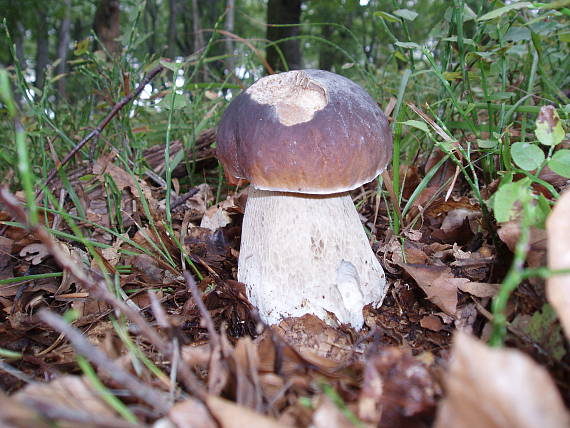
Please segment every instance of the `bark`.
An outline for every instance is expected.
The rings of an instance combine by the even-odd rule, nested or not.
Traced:
[[[57,67],[56,74],[60,75],[65,73],[67,69],[67,59],[69,50],[70,40],[71,16],[71,0],[65,0],[65,8],[64,17],[61,23],[59,34],[59,38],[57,54],[59,62]],[[57,83],[58,90],[60,97],[65,97],[65,78],[60,78]]]
[[[35,76],[35,86],[40,89],[43,89],[45,82],[45,78],[46,68],[49,62],[49,40],[47,19],[47,15],[45,11],[40,9],[38,12],[38,19],[36,35],[36,53]]]
[[[334,64],[334,48],[327,44],[322,43],[319,48],[319,69],[329,71],[331,71],[332,67]],[[334,32],[333,26],[329,25],[324,25],[321,30],[321,37],[326,40],[330,41]]]
[[[201,18],[198,0],[192,0],[192,19],[194,38],[193,36],[194,46],[194,51],[197,52],[201,51],[205,46],[204,38],[201,29]]]
[[[235,0],[227,0],[226,9],[226,14],[225,18],[224,29],[228,32],[233,33],[234,29],[235,19]],[[230,37],[226,36],[225,43],[225,50],[228,57],[226,61],[228,71],[228,75],[234,73],[235,69],[234,46],[233,40]]]
[[[218,4],[219,0],[201,0],[202,4],[207,4],[209,7],[209,18],[207,23],[209,28],[213,28],[218,18]]]
[[[76,17],[73,24],[72,35],[72,40],[79,41],[80,41],[87,37],[87,34],[85,34],[85,29],[81,17]]]
[[[201,24],[201,18],[198,0],[192,0],[192,16],[193,30],[194,52],[199,53],[206,47],[202,31]],[[200,80],[204,81],[207,80],[207,72],[205,66],[201,64],[201,69],[199,72]]]
[[[154,0],[147,0],[146,6],[145,13],[143,17],[143,21],[145,32],[150,34],[147,40],[147,47],[148,51],[151,56],[156,52],[156,34],[157,12],[157,8]]]
[[[348,59],[338,48],[324,43],[322,43],[319,48],[319,68],[328,71],[332,71],[335,66],[339,66],[346,62]],[[323,25],[321,32],[321,37],[326,40],[333,41],[341,47],[346,48],[352,41],[348,31],[342,29],[338,29],[329,25]],[[354,19],[354,15],[350,13],[344,13],[343,16],[344,24],[348,29],[352,28]],[[338,22],[340,15],[327,11],[324,19],[328,22]]]
[[[169,0],[169,15],[167,33],[167,57],[174,58],[175,54],[176,40],[177,36],[176,25],[176,21],[177,11],[178,7],[177,0]]]
[[[99,1],[95,15],[93,27],[96,34],[109,54],[116,57],[120,52],[120,46],[118,39],[120,36],[120,0],[99,0]]]
[[[301,16],[301,0],[269,0],[267,10],[267,39],[271,42],[275,42],[285,38],[297,36],[300,34],[300,27],[296,26],[276,27],[271,24],[299,24]],[[299,39],[277,42],[277,48],[273,45],[267,47],[266,54],[269,65],[276,71],[282,71],[288,69],[302,69],[302,60]],[[285,60],[285,64],[278,51],[281,50]]]
[[[183,37],[176,39],[180,50],[184,56],[188,56],[192,54],[193,50],[192,20],[192,9],[191,5],[188,1],[184,1],[181,7],[182,11],[181,10],[183,25]]]

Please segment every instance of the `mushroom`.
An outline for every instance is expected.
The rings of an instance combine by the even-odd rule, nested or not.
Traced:
[[[275,324],[285,318],[313,314],[329,324],[346,323],[359,330],[364,324],[363,307],[369,303],[378,308],[384,299],[386,284],[384,272],[372,250],[349,192],[374,179],[385,169],[391,156],[392,138],[387,119],[374,100],[359,86],[345,77],[321,70],[301,70],[266,76],[260,79],[230,103],[219,124],[217,140],[217,155],[229,175],[251,182],[243,223],[238,269],[238,280],[246,284],[248,297],[266,323]]]

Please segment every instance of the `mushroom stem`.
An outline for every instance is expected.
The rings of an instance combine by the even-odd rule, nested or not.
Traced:
[[[364,322],[362,308],[370,302],[375,308],[382,303],[386,284],[384,272],[371,248],[349,193],[340,193],[329,195],[314,195],[267,191],[256,189],[251,186],[249,193],[242,229],[242,236],[237,279],[247,285],[248,298],[258,308],[261,318],[269,324],[275,324],[285,317],[296,317],[310,313],[333,325],[335,321],[332,313],[340,323],[347,323],[360,330]]]

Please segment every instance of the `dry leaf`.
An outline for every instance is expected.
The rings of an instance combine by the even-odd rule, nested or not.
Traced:
[[[0,279],[5,279],[13,277],[13,259],[11,255],[13,246],[13,242],[11,239],[1,236],[0,237]]]
[[[374,362],[367,358],[364,369],[364,373],[361,390],[358,399],[358,415],[361,420],[376,425],[380,422],[382,414],[382,399],[384,388],[382,378]]]
[[[221,428],[285,428],[288,427],[270,418],[245,407],[240,406],[232,402],[216,396],[208,395],[206,399],[206,403],[211,413],[219,423]]]
[[[179,428],[217,428],[218,426],[208,411],[207,407],[201,402],[194,398],[190,398],[182,402],[176,404],[168,411],[168,418]]]
[[[23,404],[18,402],[11,397],[5,396],[1,390],[0,392],[0,427],[13,428],[27,428],[31,427],[38,428],[48,428],[53,427],[53,423],[48,420],[43,420],[39,414],[29,407]]]
[[[115,414],[85,380],[81,377],[68,375],[56,379],[49,383],[38,383],[29,385],[14,395],[15,399],[20,402],[36,408],[44,406],[48,408],[58,407],[83,414],[92,415],[94,422],[98,418],[115,418]],[[57,426],[68,427],[76,427],[77,423],[61,423]],[[82,424],[81,427],[94,426],[90,424]]]
[[[312,362],[316,366],[326,370],[338,366],[339,362],[346,361],[351,358],[353,353],[352,340],[349,334],[341,329],[329,326],[325,322],[311,314],[306,314],[301,317],[296,317],[286,318],[277,325],[272,326],[273,331],[277,333],[305,359]]]
[[[104,182],[104,174],[107,174],[111,176],[119,191],[122,191],[126,188],[130,188],[131,194],[138,198],[141,192],[148,203],[152,208],[156,203],[153,198],[151,190],[145,181],[137,178],[119,166],[112,162],[116,155],[113,151],[109,153],[97,159],[93,166],[93,174],[99,176],[99,181]]]
[[[457,308],[457,292],[459,287],[464,284],[470,281],[465,278],[455,278],[452,273],[451,269],[445,266],[415,265],[407,264],[400,265],[405,269],[407,273],[413,277],[416,282],[426,294],[428,299],[449,315],[455,315]]]
[[[467,208],[462,207],[450,210],[445,217],[442,223],[441,228],[444,232],[449,233],[455,230],[460,228],[464,224],[465,220],[472,220],[481,217],[481,212],[477,210],[472,209],[472,207]]]
[[[35,244],[30,244],[25,247],[20,251],[19,255],[29,262],[33,265],[37,265],[42,262],[45,258],[49,256],[49,252],[44,244],[38,243],[33,243]]]
[[[214,206],[209,208],[204,214],[201,221],[200,226],[202,228],[206,228],[214,231],[227,225],[231,223],[231,219],[228,213],[221,207]]]
[[[208,205],[213,199],[213,194],[209,184],[203,183],[196,186],[198,190],[194,195],[185,200],[183,205],[180,207],[187,210],[191,210],[193,217],[201,218],[207,210]],[[165,201],[161,201],[160,206],[163,210],[165,207]]]
[[[547,220],[546,227],[548,238],[548,267],[553,270],[558,269],[570,269],[570,223],[568,219],[570,218],[570,191],[566,190],[558,201]],[[548,279],[547,286],[547,298],[556,311],[560,319],[567,338],[570,339],[570,312],[568,309],[570,306],[570,274],[553,276]]]
[[[319,399],[319,404],[313,416],[313,424],[315,428],[353,428],[354,426],[348,419],[331,400],[329,397],[322,395]]]
[[[420,324],[422,328],[426,328],[433,331],[437,332],[441,330],[443,328],[443,324],[442,319],[435,315],[426,315],[428,316],[424,316],[420,321]]]
[[[126,242],[122,238],[123,236],[128,239],[129,238],[127,235],[121,235],[113,244],[111,247],[108,247],[101,250],[102,255],[108,263],[112,266],[116,266],[119,261],[120,257],[120,247]]]
[[[259,388],[260,381],[259,376],[259,359],[257,347],[249,337],[241,337],[235,346],[233,354],[235,365],[235,380],[236,386],[235,399],[238,404],[254,409],[259,410],[263,408],[263,404]]]
[[[527,263],[529,267],[535,267],[544,266],[545,262],[546,240],[546,233],[544,230],[531,227],[530,231],[529,248],[527,256]],[[500,225],[502,226],[496,231],[499,237],[508,247],[513,253],[514,251],[520,235],[520,220],[513,220]]]
[[[98,159],[97,159],[93,165],[93,173],[97,175],[109,174],[113,179],[118,189],[122,190],[128,186],[134,194],[136,191],[136,186],[132,175],[113,163],[115,156],[115,152],[110,152],[109,154],[102,156]]]
[[[458,332],[455,338],[447,381],[447,396],[439,407],[435,428],[465,427],[474,428],[502,428],[506,427],[529,428],[561,428],[570,426],[570,416],[566,410],[554,383],[545,369],[540,366],[523,353],[513,349],[493,349],[464,333]]]
[[[78,248],[74,247],[68,247],[64,245],[60,245],[61,249],[76,263],[80,266],[84,266],[84,262],[89,260],[88,254],[84,251]],[[62,280],[57,289],[55,293],[57,295],[62,294],[70,290],[72,285],[76,282],[76,279],[68,270],[64,270]]]
[[[436,385],[426,366],[418,359],[412,356],[410,352],[401,348],[393,346],[379,348],[377,353],[369,358],[366,364],[372,364],[379,374],[382,381],[382,397],[380,401],[382,408],[382,415],[381,426],[391,427],[396,426],[412,426],[412,420],[421,415],[434,410],[435,404]]]
[[[462,291],[473,295],[474,296],[482,298],[487,297],[492,297],[496,295],[499,288],[500,288],[500,284],[491,283],[473,282],[467,282],[458,284],[458,288]]]

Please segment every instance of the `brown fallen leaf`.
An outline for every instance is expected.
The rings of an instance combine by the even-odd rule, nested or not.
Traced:
[[[319,402],[316,410],[313,416],[313,424],[315,428],[353,428],[354,426],[348,419],[332,401],[329,397],[323,395],[319,398]]]
[[[14,260],[11,255],[13,246],[13,242],[11,239],[1,236],[0,237],[0,279],[5,279],[13,277],[13,266]]]
[[[182,402],[176,404],[168,411],[168,419],[178,428],[216,428],[219,426],[212,417],[204,404],[195,398],[190,398]]]
[[[463,292],[465,292],[477,297],[483,298],[486,297],[491,297],[495,296],[501,284],[490,283],[474,282],[468,281],[470,282],[460,283],[458,284],[458,288]]]
[[[42,409],[65,409],[68,414],[74,414],[92,417],[92,423],[85,423],[80,425],[84,427],[96,426],[97,418],[102,420],[109,419],[116,420],[116,416],[113,410],[102,400],[97,392],[81,377],[68,375],[56,379],[46,384],[42,383],[30,384],[13,396],[18,402],[36,409],[42,412]],[[77,427],[77,424],[72,422],[60,422],[57,426],[66,427]]]
[[[547,220],[546,225],[548,240],[548,267],[553,270],[558,269],[570,269],[570,223],[568,219],[570,218],[570,191],[566,190],[558,201]],[[566,336],[570,341],[570,311],[567,310],[570,306],[570,274],[558,275],[550,277],[547,282],[547,298],[556,311],[561,321]]]
[[[455,278],[450,268],[443,266],[401,264],[408,274],[412,276],[416,282],[426,294],[428,299],[449,315],[455,315],[457,308],[457,293],[460,286],[471,281],[465,278]]]
[[[33,265],[37,265],[41,263],[45,258],[49,256],[49,253],[47,249],[44,244],[38,243],[34,243],[28,245],[22,249],[19,253],[20,256],[31,263]]]
[[[214,206],[209,208],[204,214],[200,223],[200,227],[209,229],[213,231],[226,226],[231,223],[231,219],[227,212],[221,207]]]
[[[40,428],[48,428],[53,427],[53,423],[46,419],[43,419],[39,414],[29,407],[23,404],[18,402],[11,397],[5,396],[1,390],[0,392],[0,426],[10,428],[25,428],[29,427]]]
[[[382,409],[384,385],[382,378],[375,364],[374,364],[368,359],[365,364],[362,384],[358,399],[358,416],[362,421],[378,425],[382,416]]]
[[[226,226],[231,223],[231,213],[239,212],[239,207],[235,200],[237,196],[233,195],[229,195],[224,201],[212,206],[206,210],[200,224],[200,227],[209,229],[214,231],[215,230]]]
[[[447,393],[438,410],[435,428],[465,427],[474,428],[502,428],[506,427],[529,428],[544,427],[561,428],[570,426],[570,415],[566,410],[554,383],[544,368],[540,366],[520,351],[512,349],[493,349],[476,339],[462,332],[457,332],[453,347],[451,364],[446,378]]]
[[[410,352],[401,348],[393,346],[379,348],[378,352],[367,359],[366,365],[372,365],[379,375],[382,382],[382,397],[378,403],[381,407],[381,427],[400,427],[417,426],[413,423],[418,418],[433,411],[435,407],[435,398],[438,388],[426,366],[419,359],[412,356]]]
[[[286,428],[287,426],[257,412],[224,399],[213,395],[208,395],[205,401],[211,413],[219,424],[221,428]]]
[[[271,328],[278,334],[301,355],[308,361],[315,363],[318,367],[329,369],[338,365],[342,362],[348,360],[353,356],[352,339],[349,333],[342,329],[332,327],[328,325],[320,319],[310,314],[306,314],[301,317],[286,318]]]
[[[527,257],[527,263],[529,267],[535,267],[544,266],[545,262],[546,242],[546,231],[531,226],[530,231],[529,247]],[[497,232],[499,237],[508,247],[511,252],[514,252],[517,243],[520,235],[520,220],[516,219],[502,224],[501,225]]]
[[[178,196],[176,200],[173,201],[171,205],[173,212],[181,214],[187,211],[191,211],[190,219],[193,221],[200,220],[206,211],[208,206],[214,199],[211,187],[206,183],[201,183],[193,189],[187,194]],[[161,210],[165,210],[166,202],[163,198],[159,204]]]
[[[426,328],[433,331],[437,332],[441,330],[443,327],[443,323],[441,319],[436,315],[426,315],[428,316],[424,316],[420,321],[420,324],[422,328]]]
[[[97,159],[93,165],[93,174],[100,176],[103,181],[103,174],[109,174],[113,179],[118,189],[122,190],[127,187],[136,193],[136,185],[133,176],[120,167],[113,163],[113,159],[117,156],[114,152],[111,152],[106,155],[104,155]]]

